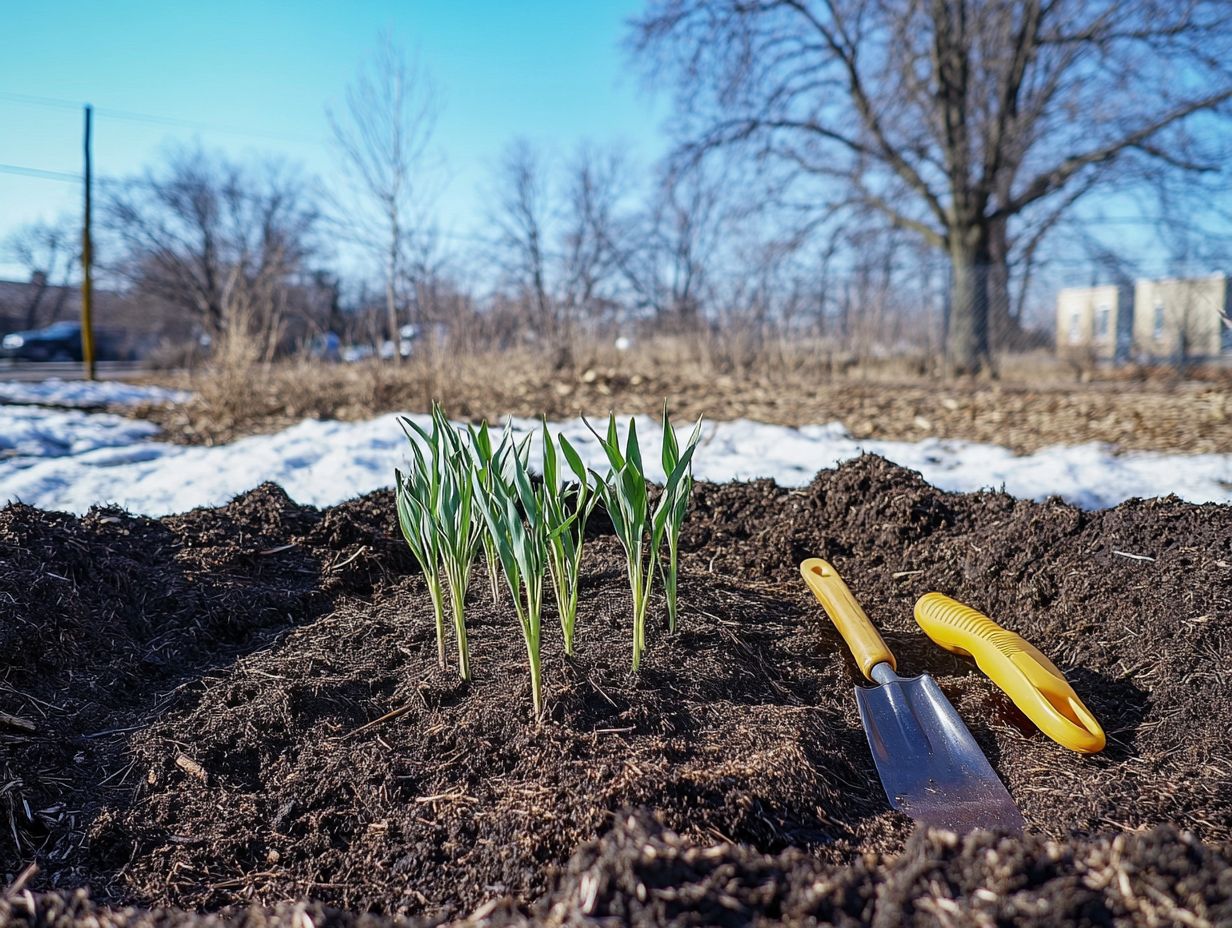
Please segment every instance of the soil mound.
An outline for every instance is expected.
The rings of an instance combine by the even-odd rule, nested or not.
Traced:
[[[1073,840],[1062,845],[1032,835],[1024,840],[979,833],[960,840],[947,832],[916,831],[899,856],[883,861],[866,857],[845,868],[827,866],[794,850],[768,856],[737,844],[698,845],[639,815],[626,815],[600,840],[578,851],[555,890],[534,911],[545,924],[608,924],[694,926],[764,924],[813,924],[893,926],[922,925],[1192,924],[1225,924],[1232,920],[1232,885],[1228,879],[1228,860],[1174,829],[1162,828],[1139,834]]]
[[[1141,833],[1053,842],[1033,836],[1019,841],[981,833],[961,839],[944,832],[916,832],[899,855],[883,861],[869,855],[845,867],[828,866],[794,849],[774,855],[762,854],[742,844],[698,844],[666,829],[643,813],[619,814],[611,831],[578,849],[553,889],[527,910],[506,899],[487,904],[454,925],[497,928],[530,925],[730,926],[747,925],[923,926],[1012,925],[1047,927],[1058,925],[1212,926],[1232,923],[1232,883],[1228,858],[1168,826]],[[0,928],[61,928],[72,925],[117,928],[412,928],[434,923],[420,919],[354,914],[307,901],[235,910],[226,919],[174,910],[115,909],[97,905],[81,890],[71,894],[23,894],[0,900]]]
[[[0,924],[176,924],[195,919],[170,909],[241,912],[255,925],[352,925],[357,911],[400,917],[462,918],[479,907],[486,921],[535,917],[559,923],[611,916],[646,924],[891,920],[946,922],[955,906],[996,919],[1219,923],[1232,891],[1226,844],[1232,836],[1232,619],[1232,508],[1149,499],[1094,513],[992,493],[949,495],[879,458],[864,457],[792,491],[767,482],[699,485],[684,540],[681,632],[655,627],[642,673],[629,674],[630,610],[620,546],[598,518],[586,554],[577,656],[567,661],[545,615],[546,721],[532,724],[523,646],[508,604],[493,603],[478,569],[468,608],[475,678],[468,686],[437,666],[429,600],[397,533],[390,493],[378,493],[322,511],[293,504],[277,486],[263,486],[222,507],[154,521],[99,509],[80,519],[12,505],[0,512],[0,833],[0,886],[35,861],[40,871],[0,911]],[[855,710],[853,662],[797,576],[798,560],[815,554],[837,563],[907,671],[929,670],[956,705],[1025,814],[1031,838],[922,835],[886,805]],[[1082,758],[1043,738],[975,667],[929,643],[910,618],[914,598],[933,588],[973,604],[1024,634],[1059,664],[1110,735],[1105,753]]]

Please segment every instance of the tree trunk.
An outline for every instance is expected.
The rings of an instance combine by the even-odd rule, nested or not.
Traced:
[[[33,282],[36,289],[27,307],[25,318],[25,329],[30,330],[36,328],[38,318],[38,310],[48,287],[46,276],[40,276]]]
[[[992,370],[989,325],[989,271],[990,261],[987,229],[958,229],[951,233],[949,253],[952,279],[951,300],[946,341],[948,369],[956,375],[973,375]]]
[[[397,245],[395,236],[387,253],[385,290],[388,332],[393,346],[392,359],[394,364],[399,364],[401,360],[401,344],[400,327],[398,322],[395,280],[397,269]]]
[[[1014,311],[1010,293],[1010,276],[1008,264],[1009,248],[1006,219],[999,219],[992,224],[989,231],[989,257],[988,290],[990,347],[997,351],[1013,350],[1023,343],[1023,332],[1018,318]]]

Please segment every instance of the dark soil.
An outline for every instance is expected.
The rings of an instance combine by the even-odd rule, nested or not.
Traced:
[[[357,912],[414,918],[653,924],[802,923],[1053,923],[1218,924],[1232,920],[1232,508],[1150,499],[1095,513],[992,494],[945,494],[880,459],[866,456],[793,491],[766,482],[698,486],[685,538],[682,630],[672,637],[656,625],[641,674],[629,674],[629,603],[619,545],[596,518],[587,551],[577,656],[560,654],[554,613],[545,617],[546,720],[532,721],[523,645],[508,605],[494,605],[478,568],[469,609],[474,681],[437,669],[427,592],[395,530],[390,494],[381,492],[324,511],[298,505],[267,484],[225,506],[154,521],[99,509],[80,519],[14,505],[0,511],[0,714],[0,762],[0,925],[177,925],[193,919],[177,910],[232,913],[251,926],[357,926]],[[798,561],[819,554],[837,563],[907,670],[934,673],[1024,811],[1028,839],[920,833],[887,806],[854,708],[855,665],[797,575]],[[911,603],[933,588],[973,604],[1024,634],[1058,663],[1110,735],[1107,751],[1089,758],[1071,753],[1039,734],[973,665],[936,647],[913,625]],[[33,861],[40,869],[6,897],[2,890]]]

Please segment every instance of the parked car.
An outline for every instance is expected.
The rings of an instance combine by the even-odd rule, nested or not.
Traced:
[[[341,360],[341,338],[335,333],[331,331],[314,336],[307,344],[307,355],[314,360],[324,361],[333,363]]]
[[[9,333],[0,340],[0,356],[16,360],[65,362],[82,360],[81,325],[76,322],[60,321],[41,329]]]

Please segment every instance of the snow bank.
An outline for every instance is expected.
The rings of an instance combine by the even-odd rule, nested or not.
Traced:
[[[3,477],[5,462],[21,468],[23,459],[56,458],[81,454],[100,448],[135,445],[160,431],[151,423],[110,414],[91,414],[74,410],[50,410],[34,406],[0,406],[0,492],[6,485]]]
[[[1095,442],[1071,446],[1052,446],[1021,456],[998,445],[932,438],[914,442],[855,439],[839,423],[795,429],[740,421],[719,424],[704,454],[699,450],[697,473],[707,479],[718,480],[772,476],[782,485],[806,484],[817,470],[868,452],[920,472],[927,481],[943,489],[966,492],[989,488],[1002,489],[1017,497],[1040,500],[1054,495],[1089,509],[1109,507],[1133,497],[1165,496],[1171,493],[1189,501],[1232,503],[1232,454],[1193,455],[1143,452],[1115,454],[1110,446]]]
[[[130,406],[145,403],[165,403],[182,402],[189,394],[154,386],[143,386],[114,381],[85,381],[51,378],[43,381],[20,382],[0,381],[0,403],[21,404],[39,404],[47,406],[95,408],[109,405]]]
[[[308,420],[276,434],[251,437],[217,447],[182,447],[146,440],[154,427],[116,417],[0,408],[0,501],[18,500],[43,508],[83,512],[95,503],[111,502],[140,513],[160,515],[206,505],[218,505],[266,480],[276,481],[299,502],[325,506],[391,484],[394,467],[405,461],[405,440],[393,414],[357,424]],[[1133,496],[1149,497],[1173,493],[1191,501],[1232,503],[1232,455],[1115,454],[1100,444],[1047,448],[1023,457],[994,445],[931,439],[916,443],[854,439],[838,423],[796,429],[746,421],[708,423],[695,461],[698,478],[716,481],[769,477],[784,485],[805,485],[817,471],[869,451],[921,472],[928,481],[944,489],[964,491],[1002,487],[1015,496],[1038,499],[1055,494],[1086,508],[1108,507]],[[577,421],[557,425],[596,469],[602,466],[601,452],[583,424]],[[648,463],[657,460],[658,429],[649,418],[636,422],[642,439],[655,451],[646,455]],[[536,426],[531,420],[514,420],[519,435]]]

